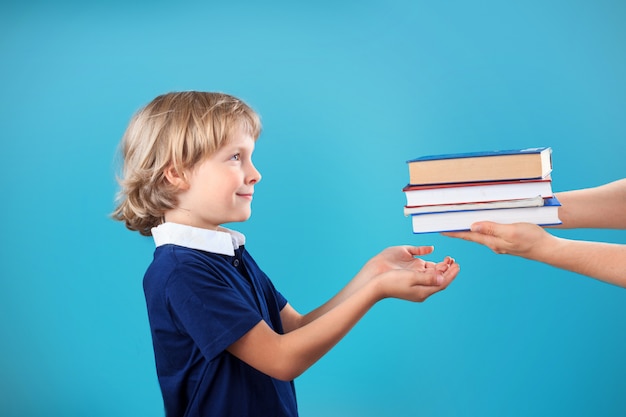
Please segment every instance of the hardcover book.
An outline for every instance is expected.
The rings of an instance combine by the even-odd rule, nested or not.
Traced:
[[[558,209],[560,204],[554,196],[544,200],[543,206],[492,209],[484,210],[472,210],[437,212],[429,212],[411,215],[413,232],[416,233],[430,233],[448,231],[462,231],[469,230],[472,223],[480,221],[491,221],[499,223],[508,224],[520,222],[528,222],[544,226],[561,224],[558,214]]]
[[[431,213],[455,211],[482,210],[489,210],[507,208],[532,207],[538,207],[544,205],[544,199],[538,195],[537,197],[524,199],[505,200],[478,202],[451,204],[436,205],[416,206],[405,206],[404,211],[405,216],[424,213]]]
[[[425,156],[407,161],[409,172],[409,184],[414,185],[437,184],[464,182],[495,181],[504,180],[535,179],[545,178],[552,171],[552,160],[551,155],[552,151],[550,147],[534,148],[450,154],[433,155]]]
[[[502,200],[524,199],[539,196],[546,198],[553,196],[551,177],[533,180],[523,180],[488,182],[459,183],[417,186],[408,185],[402,189],[407,201],[406,206],[416,206],[433,205]]]

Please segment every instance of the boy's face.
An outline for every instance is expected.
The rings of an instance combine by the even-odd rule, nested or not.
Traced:
[[[255,145],[254,139],[248,134],[238,132],[232,137],[230,142],[207,159],[199,163],[194,169],[185,172],[187,183],[186,187],[178,194],[179,202],[178,207],[166,213],[166,221],[170,221],[207,229],[216,229],[220,224],[245,221],[251,216],[251,203],[254,190],[254,185],[260,181],[261,176],[252,163],[252,155]]]

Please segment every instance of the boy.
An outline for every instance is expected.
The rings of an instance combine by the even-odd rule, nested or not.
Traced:
[[[128,228],[153,237],[157,246],[153,260],[144,277],[144,287],[160,386],[167,416],[298,416],[293,380],[332,348],[377,301],[389,297],[420,301],[445,288],[457,275],[459,267],[450,256],[438,264],[415,258],[432,252],[432,247],[390,247],[370,260],[344,289],[324,305],[305,315],[299,314],[275,288],[244,247],[244,235],[220,226],[225,223],[245,221],[250,217],[254,186],[262,179],[252,162],[252,155],[261,127],[258,115],[240,99],[220,93],[180,92],[159,96],[134,116],[122,140],[123,174],[114,218],[125,222]]]

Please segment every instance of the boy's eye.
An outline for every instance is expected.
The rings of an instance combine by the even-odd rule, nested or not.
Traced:
[[[235,161],[239,161],[240,159],[240,154],[238,153],[233,155],[232,155],[230,159]]]

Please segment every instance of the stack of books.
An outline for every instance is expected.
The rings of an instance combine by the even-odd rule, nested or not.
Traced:
[[[529,222],[544,226],[560,224],[558,213],[559,202],[552,193],[552,149],[548,147],[536,148],[425,156],[407,161],[409,172],[409,183],[403,189],[407,202],[404,208],[405,216],[411,216],[413,233],[426,233],[469,230],[472,223],[479,221],[490,221],[507,224],[519,222]]]

